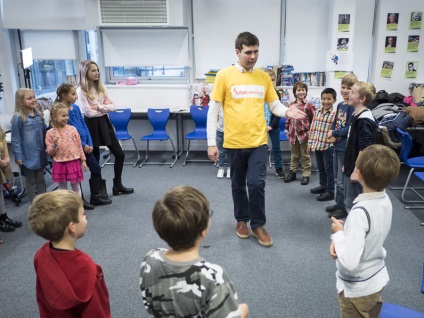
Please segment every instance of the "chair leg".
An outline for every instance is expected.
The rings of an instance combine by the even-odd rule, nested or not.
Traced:
[[[174,146],[174,144],[171,138],[168,139],[170,140],[173,150],[174,156],[174,160],[170,166],[170,168],[172,168],[177,160],[178,160],[178,156],[176,150]]]
[[[411,168],[404,186],[402,187],[390,187],[391,190],[402,190],[401,197],[401,201],[407,203],[420,203],[424,202],[424,197],[415,190],[424,190],[424,188],[422,187],[415,187],[417,188],[408,187],[409,182],[413,173],[415,169],[416,168]],[[406,200],[405,198],[405,194],[407,190],[410,190],[414,192],[421,200]],[[411,208],[409,207],[404,207],[407,208]]]
[[[103,168],[107,163],[108,165],[109,160],[110,162],[111,156],[111,155],[109,151],[108,156],[107,158],[100,167]]]
[[[149,144],[149,140],[147,140],[147,144],[146,153],[145,159],[143,160],[139,166],[140,169],[147,160],[148,160]]]
[[[191,140],[189,138],[188,141],[186,156],[185,159],[183,163],[183,165],[184,167],[186,163],[189,155],[190,144]]]
[[[131,137],[132,141],[133,141],[134,147],[137,153],[137,159],[133,166],[134,168],[137,165],[141,158],[140,159],[140,154],[137,148],[135,141],[133,137]]]

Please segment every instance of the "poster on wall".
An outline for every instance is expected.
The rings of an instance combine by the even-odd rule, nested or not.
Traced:
[[[344,77],[347,73],[348,72],[342,71],[336,71],[334,75],[334,79],[343,79]]]
[[[350,32],[350,14],[339,14],[338,23],[338,32]]]
[[[398,25],[399,13],[388,13],[387,18],[386,30],[389,31],[397,31],[398,29]]]
[[[349,47],[349,38],[338,38],[337,41],[337,51],[348,51]]]
[[[191,105],[202,106],[208,106],[210,99],[210,94],[212,91],[213,85],[209,83],[196,83],[190,85],[190,97]]]
[[[392,74],[394,66],[394,62],[388,61],[383,61],[383,63],[380,77],[387,79],[391,79],[392,78]]]
[[[411,35],[407,37],[409,38],[408,39],[407,52],[418,52],[420,36],[418,35]]]
[[[409,29],[412,30],[420,30],[422,26],[422,16],[423,12],[422,11],[420,12],[414,11],[416,12],[411,12]]]
[[[396,52],[396,48],[397,38],[396,36],[387,36],[385,42],[385,53],[394,53]]]
[[[327,56],[326,61],[327,71],[352,71],[353,67],[353,53],[351,52],[343,52],[327,51]]]
[[[414,79],[417,77],[418,61],[407,61],[406,64],[405,78],[410,79]]]

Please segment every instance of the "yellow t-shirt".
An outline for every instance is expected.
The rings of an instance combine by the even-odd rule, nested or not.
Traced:
[[[258,69],[254,69],[253,72],[241,72],[234,66],[232,66],[218,71],[214,84],[214,88],[211,94],[211,99],[221,103],[223,107],[224,119],[224,147],[232,149],[253,148],[266,144],[268,140],[266,129],[266,123],[264,113],[264,101],[268,104],[278,99],[270,77],[268,74]]]

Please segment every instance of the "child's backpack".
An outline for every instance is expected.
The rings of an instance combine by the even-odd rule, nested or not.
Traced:
[[[383,103],[389,103],[389,95],[385,90],[381,90],[377,92],[377,93],[374,100],[368,105],[368,108],[371,110]]]

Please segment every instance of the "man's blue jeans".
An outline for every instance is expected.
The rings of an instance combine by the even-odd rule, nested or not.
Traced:
[[[267,145],[262,145],[256,148],[242,149],[227,149],[229,162],[231,170],[231,183],[234,206],[234,215],[236,220],[248,222],[250,219],[250,225],[252,229],[265,225],[266,221],[265,210],[265,184],[268,154],[267,149]]]

